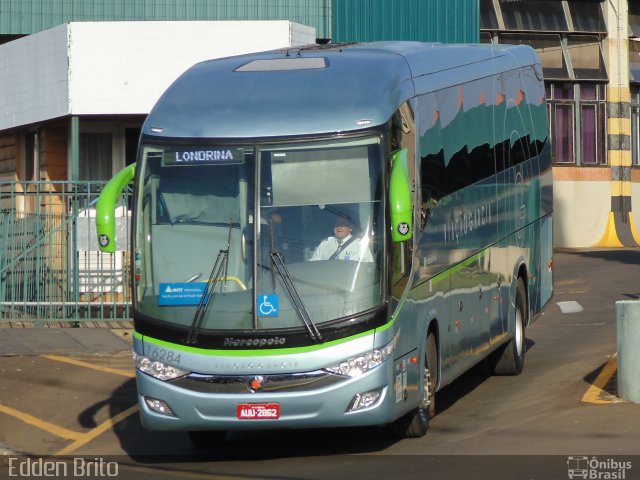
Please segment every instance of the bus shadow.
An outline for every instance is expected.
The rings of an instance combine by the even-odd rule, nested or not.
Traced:
[[[492,370],[488,358],[485,358],[453,382],[445,387],[437,393],[436,412],[437,415],[443,413],[470,394],[488,379],[493,376]],[[535,346],[535,342],[529,338],[525,338],[525,344],[526,352],[529,352]],[[526,359],[525,361],[525,371],[526,369]]]
[[[100,449],[100,453],[117,456],[122,455],[130,458],[132,462],[144,464],[157,464],[220,460],[251,460],[303,456],[320,456],[340,454],[374,453],[382,450],[398,441],[385,436],[383,429],[375,427],[343,428],[337,429],[308,429],[230,432],[222,445],[206,449],[199,449],[193,446],[186,432],[162,431],[154,431],[146,430],[141,423],[139,414],[135,413],[114,424],[112,428],[119,443],[119,447],[97,439],[91,444],[92,450]],[[78,419],[81,426],[85,428],[96,428],[103,420],[97,421],[98,413],[107,408],[112,419],[137,403],[137,399],[135,379],[130,379],[115,389],[109,398],[96,403],[87,408],[79,414]]]
[[[574,255],[591,259],[597,259],[624,264],[625,265],[633,264],[640,265],[640,248],[628,248],[622,249],[616,248],[614,249],[578,251],[572,250],[557,249],[557,253],[561,253],[569,255]]]

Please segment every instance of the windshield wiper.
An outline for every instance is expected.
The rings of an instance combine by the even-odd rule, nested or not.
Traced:
[[[213,302],[213,297],[215,294],[215,289],[219,281],[227,278],[228,264],[231,240],[231,234],[233,226],[233,218],[229,223],[228,239],[226,249],[220,249],[206,285],[195,313],[189,331],[186,341],[187,344],[193,344],[197,343],[197,338],[208,308]]]
[[[298,315],[305,325],[311,339],[318,343],[320,343],[324,341],[319,331],[310,316],[296,288],[292,278],[285,265],[283,257],[278,251],[272,250],[270,254],[272,261],[272,265],[275,265],[276,269],[282,280],[284,286],[290,297]]]

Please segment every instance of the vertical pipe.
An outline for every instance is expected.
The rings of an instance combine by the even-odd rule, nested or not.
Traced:
[[[616,301],[616,308],[617,348],[618,356],[617,379],[618,387],[618,396],[622,399],[640,403],[640,301],[626,300],[628,301]]]
[[[79,319],[79,261],[77,251],[77,229],[78,205],[78,183],[80,175],[79,170],[79,117],[71,116],[71,125],[70,152],[72,169],[71,173],[72,189],[72,213],[73,217],[72,224],[72,233],[71,237],[72,243],[72,260],[74,303],[74,309],[73,318]]]

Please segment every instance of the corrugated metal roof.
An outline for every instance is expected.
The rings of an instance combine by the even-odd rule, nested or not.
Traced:
[[[181,20],[288,20],[314,27],[320,39],[330,36],[331,0],[221,0],[32,0],[0,0],[0,35],[21,34],[30,34],[74,21]]]
[[[405,40],[413,40],[429,42],[460,43],[479,42],[479,11],[478,0],[333,0],[333,40],[337,42],[354,41]]]
[[[479,41],[479,0],[226,0],[0,0],[0,35],[30,34],[73,21],[181,20],[288,20],[316,28],[317,38],[331,38],[334,42],[355,41],[406,40],[433,41],[454,43]]]

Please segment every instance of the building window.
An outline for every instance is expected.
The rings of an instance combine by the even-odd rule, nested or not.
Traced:
[[[80,133],[79,140],[80,180],[108,180],[112,177],[113,139],[112,133]]]
[[[568,0],[568,5],[574,28],[575,31],[589,32],[606,33],[606,26],[602,12],[600,1]]]
[[[628,3],[628,14],[629,22],[630,36],[636,37],[640,37],[640,3],[636,1],[630,1]]]
[[[592,83],[586,84],[558,83],[549,83],[546,88],[547,93],[551,135],[553,144],[553,160],[555,164],[569,164],[589,166],[606,165],[606,110],[605,85]]]
[[[567,49],[576,80],[607,80],[607,75],[601,50],[600,39],[594,35],[575,35],[567,37]]]
[[[640,39],[635,39],[629,38],[629,54],[630,74],[630,78],[631,82],[640,83]]]
[[[484,30],[492,30],[494,31],[498,29],[498,23],[492,0],[480,0],[480,28]]]
[[[26,181],[35,181],[39,180],[39,160],[41,156],[39,138],[39,133],[35,131],[33,132],[27,132],[25,136],[24,162],[23,177],[22,179]]]
[[[580,84],[579,92],[581,127],[580,135],[581,137],[580,153],[581,151],[581,164],[586,165],[606,165],[607,161],[606,150],[606,101],[605,94],[606,90],[605,85],[589,83],[590,84]]]
[[[561,2],[545,0],[532,0],[515,2],[515,1],[502,0],[499,2],[506,29],[513,31],[567,31],[568,27]]]
[[[555,138],[553,142],[554,148],[554,155],[555,163],[567,163],[571,164],[575,162],[574,151],[574,109],[572,104],[555,103],[552,107],[552,119],[553,131],[555,134]]]
[[[530,46],[535,49],[540,59],[545,77],[551,79],[570,79],[569,70],[563,50],[561,40],[559,35],[547,35],[539,34],[537,35],[531,35],[529,42]]]

